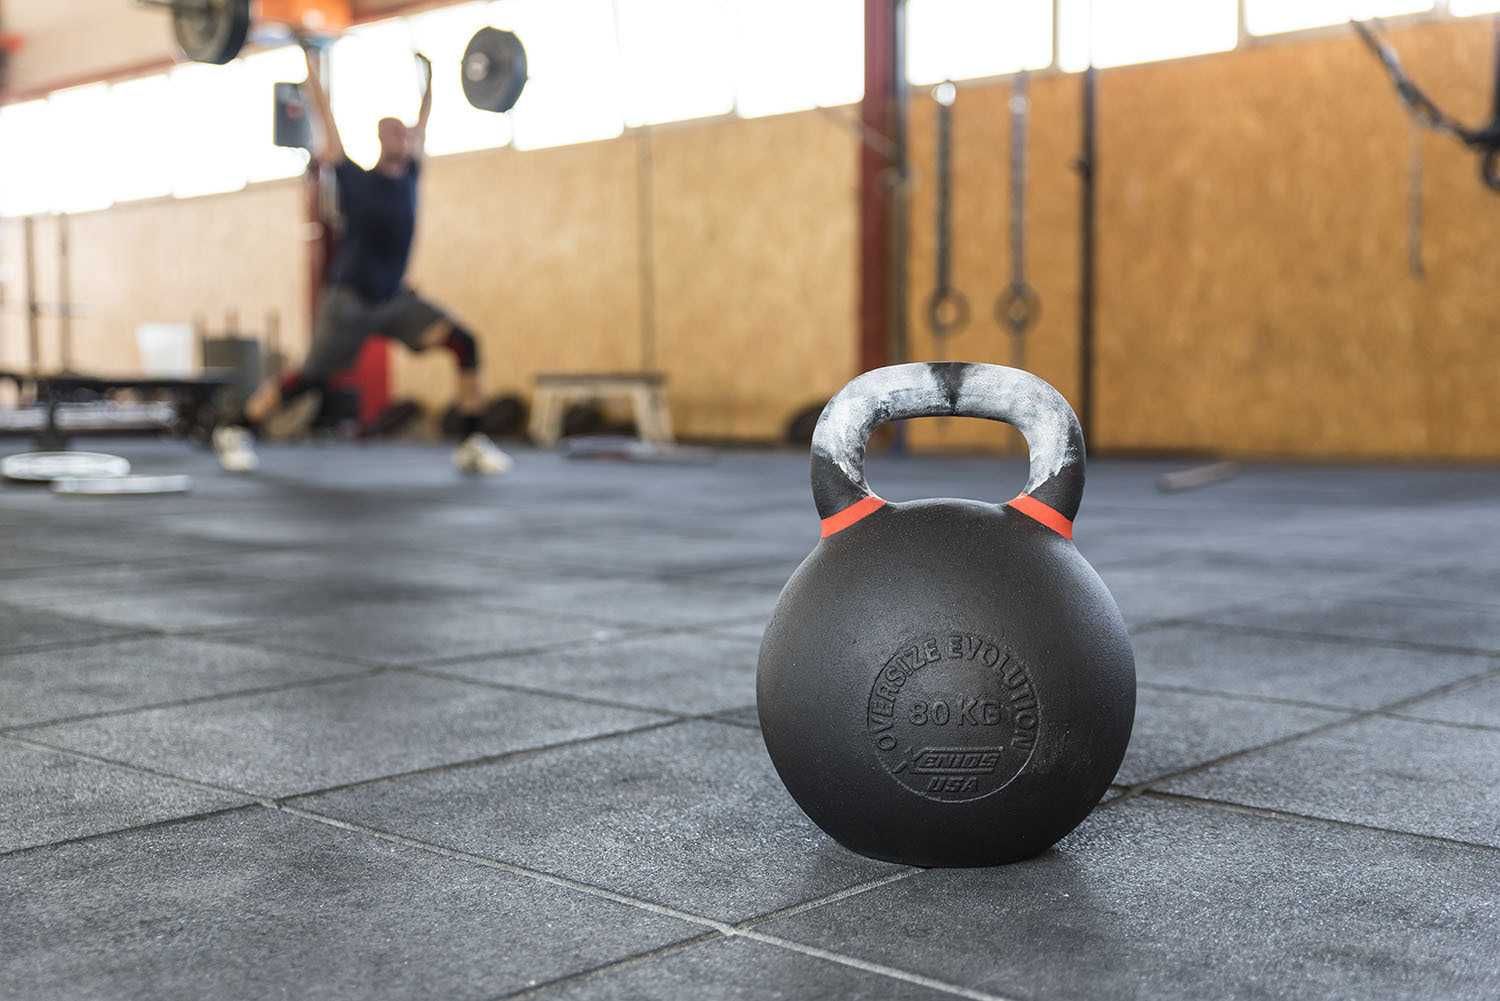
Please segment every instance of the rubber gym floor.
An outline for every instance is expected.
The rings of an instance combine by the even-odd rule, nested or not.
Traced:
[[[759,633],[784,579],[816,539],[805,453],[726,452],[702,467],[581,463],[523,450],[510,477],[460,480],[437,447],[311,446],[268,448],[261,474],[235,479],[183,444],[107,442],[145,471],[190,472],[196,492],[166,499],[66,499],[12,486],[0,489],[4,573],[0,591],[0,995],[12,998],[921,998],[1494,997],[1500,994],[1500,471],[1250,465],[1237,479],[1187,494],[1158,494],[1159,462],[1093,461],[1076,541],[1113,591],[1132,627],[1140,686],[1134,738],[1113,792],[1080,828],[1041,858],[991,870],[915,870],[869,861],[832,844],[799,811],[774,774],[757,731],[753,683]],[[1008,497],[1024,478],[1019,460],[874,460],[871,481],[886,496]]]

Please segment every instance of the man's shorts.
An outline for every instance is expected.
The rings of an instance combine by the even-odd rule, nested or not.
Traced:
[[[322,291],[318,305],[311,344],[302,369],[302,376],[309,381],[321,381],[347,368],[354,363],[365,340],[373,334],[401,342],[414,351],[423,350],[422,337],[432,325],[449,317],[442,310],[405,286],[391,299],[378,303],[367,303],[351,290],[342,286],[331,286]]]

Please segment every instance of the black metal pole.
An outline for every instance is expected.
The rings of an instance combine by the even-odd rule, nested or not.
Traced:
[[[650,127],[640,129],[636,138],[637,150],[637,187],[638,275],[640,306],[641,366],[642,370],[653,370],[656,365],[656,316],[654,254],[654,179],[653,136]]]
[[[891,177],[893,210],[892,252],[895,258],[892,269],[891,308],[892,320],[890,356],[893,362],[900,363],[910,360],[908,308],[909,282],[910,211],[909,196],[910,165],[908,132],[909,124],[910,89],[906,72],[906,0],[897,0],[893,17],[892,33],[894,74],[893,117],[893,138],[896,156]]]
[[[23,266],[26,289],[26,326],[30,376],[37,378],[41,371],[40,320],[41,307],[37,287],[35,236],[35,218],[27,214],[22,219]]]
[[[65,213],[56,216],[58,265],[58,331],[60,370],[65,373],[72,371],[72,361],[73,331],[72,320],[74,308],[71,290],[71,271],[70,216]]]
[[[1096,263],[1096,198],[1095,183],[1097,168],[1096,130],[1097,70],[1092,65],[1083,73],[1081,151],[1076,165],[1080,176],[1080,225],[1079,367],[1080,371],[1079,418],[1086,442],[1091,440],[1094,427],[1094,378]]]

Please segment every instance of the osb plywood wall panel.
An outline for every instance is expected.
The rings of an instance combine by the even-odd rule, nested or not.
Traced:
[[[25,316],[25,287],[22,224],[20,219],[6,218],[0,220],[0,293],[4,294],[0,302],[0,368],[23,369],[27,366],[27,334]]]
[[[793,411],[826,398],[855,373],[856,141],[845,128],[820,113],[749,120],[719,120],[695,126],[658,129],[650,139],[657,363],[669,374],[673,414],[684,434],[778,439]]]
[[[171,61],[173,53],[170,19],[163,10],[110,0],[11,0],[3,5],[3,29],[22,35],[26,43],[9,63],[7,90],[12,93],[42,90],[69,82],[102,76],[121,69],[153,61]]]
[[[1407,273],[1406,178],[1409,126],[1384,76],[1352,34],[1335,33],[1313,39],[1271,40],[1242,52],[1105,71],[1100,84],[1099,285],[1094,449],[1205,450],[1247,455],[1492,457],[1500,455],[1499,297],[1494,293],[1492,237],[1500,201],[1477,182],[1475,159],[1447,140],[1426,138],[1426,280]],[[910,333],[914,356],[1006,362],[1009,347],[988,314],[1007,271],[1006,83],[961,88],[955,110],[954,276],[975,309],[969,330],[939,343],[927,331],[924,305],[933,283],[933,102],[924,91],[914,94]],[[1028,339],[1028,364],[1077,404],[1078,186],[1070,164],[1078,148],[1079,78],[1050,76],[1032,81],[1028,263],[1044,303],[1041,323]],[[1404,61],[1428,91],[1459,117],[1478,123],[1487,113],[1491,35],[1486,19],[1411,26],[1391,33]],[[988,447],[1013,439],[976,421],[914,422],[911,439],[919,448]]]
[[[1426,451],[1433,455],[1473,458],[1500,456],[1500,295],[1497,291],[1496,231],[1500,220],[1500,195],[1483,189],[1477,179],[1475,158],[1441,138],[1426,139],[1426,281],[1403,280],[1409,292],[1414,365],[1406,378],[1421,381],[1425,401]],[[1483,122],[1490,113],[1489,81],[1493,79],[1491,34],[1484,18],[1462,24],[1409,32],[1400,37],[1403,61],[1422,76],[1423,85],[1452,113],[1471,123]]]
[[[281,318],[281,344],[294,358],[300,356],[307,340],[304,226],[300,222],[303,196],[299,180],[253,187],[242,192],[180,201],[152,201],[73,217],[71,244],[72,299],[87,311],[74,322],[74,363],[87,371],[114,372],[136,370],[139,364],[135,335],[137,325],[150,322],[189,322],[201,315],[213,331],[222,328],[227,310],[237,311],[243,329],[261,333],[268,313],[276,310]]]
[[[33,219],[32,232],[33,275],[36,284],[35,295],[43,310],[37,321],[38,363],[42,370],[54,370],[62,364],[61,337],[62,323],[56,306],[62,302],[62,266],[58,237],[61,221],[54,216]],[[4,311],[5,357],[23,371],[30,371],[32,362],[26,316],[27,298],[24,225],[19,219],[9,224],[13,235],[4,248],[8,263],[5,280],[7,304]]]
[[[32,362],[27,320],[28,291],[24,221],[18,218],[0,219],[0,283],[4,292],[4,305],[0,307],[0,367],[29,372]],[[64,221],[56,216],[43,216],[32,219],[32,249],[34,293],[42,309],[37,326],[40,369],[54,371],[63,366],[62,325],[57,307],[65,298],[59,238]],[[74,317],[75,366],[77,362],[77,330],[80,318]],[[104,348],[106,353],[116,350],[112,343]]]
[[[1431,274],[1424,282],[1407,274],[1405,210],[1408,124],[1377,66],[1351,34],[1261,47],[1237,54],[1109,72],[1101,91],[1100,303],[1098,444],[1117,447],[1202,448],[1235,453],[1340,456],[1500,455],[1500,369],[1484,360],[1500,332],[1500,296],[1494,295],[1493,258],[1486,255],[1500,203],[1475,180],[1475,160],[1448,142],[1427,141],[1427,262]],[[1411,72],[1456,114],[1479,121],[1490,76],[1487,23],[1463,22],[1409,28],[1392,36]]]
[[[1010,85],[961,87],[953,108],[952,213],[952,285],[968,298],[972,315],[963,331],[938,339],[928,324],[927,303],[935,282],[936,105],[926,89],[914,89],[910,121],[912,163],[909,325],[912,356],[919,360],[946,359],[1012,364],[1011,334],[994,321],[994,301],[1010,280],[1009,111]],[[1078,147],[1079,78],[1050,76],[1031,80],[1026,215],[1026,276],[1041,298],[1040,316],[1025,338],[1025,367],[1046,379],[1077,405],[1078,245],[1078,181],[1072,166]],[[1020,448],[1019,435],[991,422],[954,419],[927,419],[909,423],[911,445],[927,449]]]
[[[626,139],[530,152],[499,150],[430,160],[423,181],[421,215],[410,278],[416,287],[442,304],[473,329],[482,349],[487,393],[529,390],[536,372],[639,369],[641,351],[636,186],[636,139]],[[438,408],[452,400],[453,360],[445,351],[415,356],[396,348],[394,391]]]

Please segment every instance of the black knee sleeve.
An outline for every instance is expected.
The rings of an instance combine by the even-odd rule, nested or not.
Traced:
[[[452,324],[451,329],[444,343],[447,348],[452,351],[455,356],[459,368],[464,371],[472,371],[478,368],[477,344],[473,336],[464,328],[456,324]]]
[[[280,383],[281,404],[289,403],[306,393],[314,390],[322,391],[324,386],[321,380],[308,378],[299,372],[291,372],[281,378]]]

